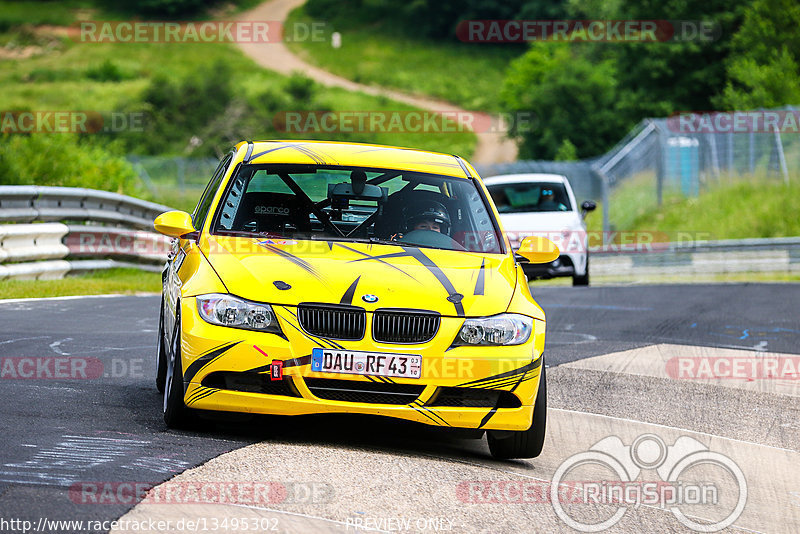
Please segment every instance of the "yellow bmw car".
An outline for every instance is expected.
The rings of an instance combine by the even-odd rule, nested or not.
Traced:
[[[545,315],[530,294],[521,262],[549,263],[559,256],[554,244],[540,237],[526,238],[515,255],[500,226],[496,210],[474,167],[457,156],[393,147],[334,142],[266,141],[238,143],[221,161],[193,213],[170,211],[155,219],[156,231],[176,239],[164,270],[156,384],[164,394],[163,412],[166,425],[179,428],[196,410],[288,415],[331,413],[373,414],[438,426],[486,431],[490,451],[497,458],[531,458],[542,451],[546,424],[545,343]]]

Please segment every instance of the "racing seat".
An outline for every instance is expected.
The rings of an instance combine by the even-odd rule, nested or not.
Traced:
[[[246,231],[283,233],[289,226],[300,232],[311,232],[311,225],[308,206],[294,194],[263,192],[249,192],[244,194],[234,219],[231,230]]]

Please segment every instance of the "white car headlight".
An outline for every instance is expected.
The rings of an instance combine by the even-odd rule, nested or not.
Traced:
[[[196,297],[199,315],[207,322],[216,325],[264,332],[281,333],[280,329],[272,309],[268,304],[248,301],[228,294],[208,294]]]
[[[518,345],[527,342],[533,329],[533,318],[517,314],[502,314],[490,317],[466,319],[453,345]]]

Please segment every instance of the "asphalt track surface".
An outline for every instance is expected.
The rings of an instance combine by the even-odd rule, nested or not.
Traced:
[[[687,436],[738,464],[746,479],[748,493],[745,507],[730,530],[767,532],[800,532],[800,412],[796,376],[773,379],[681,380],[669,375],[667,362],[673,357],[789,357],[800,353],[800,284],[730,284],[569,288],[534,288],[534,295],[548,314],[546,353],[549,395],[548,436],[542,456],[533,460],[501,462],[490,458],[486,442],[450,435],[433,428],[364,417],[258,418],[244,422],[207,421],[196,431],[168,431],[161,420],[161,397],[153,385],[158,296],[97,297],[0,303],[0,422],[0,531],[15,531],[5,520],[31,521],[35,529],[41,520],[102,520],[159,517],[256,517],[262,529],[289,532],[355,531],[354,525],[385,531],[516,532],[572,531],[545,500],[491,499],[497,484],[545,484],[568,458],[613,435],[629,446],[640,436],[654,433],[668,446]],[[318,498],[278,499],[269,506],[171,505],[128,502],[94,503],[86,488],[135,483],[150,487],[177,476],[176,481],[270,481],[291,488],[321,488]],[[631,507],[609,531],[689,531],[671,512],[654,506]],[[570,516],[590,524],[605,518],[617,508],[606,506],[606,514],[574,507]],[[698,521],[715,522],[726,515],[713,507],[691,512]],[[87,528],[44,528],[40,532],[92,532]],[[32,370],[49,378],[25,378]]]

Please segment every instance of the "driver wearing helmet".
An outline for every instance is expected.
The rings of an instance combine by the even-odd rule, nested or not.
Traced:
[[[447,210],[443,204],[435,201],[428,201],[420,204],[414,209],[409,209],[406,216],[405,225],[405,230],[409,232],[417,230],[425,230],[437,232],[449,235],[450,225],[450,218]]]

